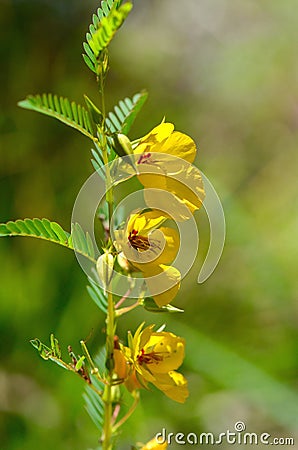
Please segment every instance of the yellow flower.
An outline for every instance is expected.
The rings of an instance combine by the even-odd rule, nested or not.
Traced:
[[[168,446],[167,442],[161,443],[157,443],[159,442],[155,439],[157,438],[154,438],[144,446],[142,446],[140,450],[165,450],[169,447]]]
[[[173,229],[169,227],[161,226],[167,217],[161,215],[159,211],[151,210],[153,211],[138,212],[131,214],[123,230],[119,230],[115,231],[115,246],[120,253],[120,257],[123,266],[124,257],[132,266],[135,271],[142,272],[149,290],[156,304],[160,307],[169,304],[177,294],[180,286],[180,272],[175,268],[168,265],[176,258],[180,242],[178,233]]]
[[[170,398],[180,403],[184,403],[188,396],[187,381],[184,376],[176,371],[182,364],[184,357],[185,340],[169,332],[159,331],[153,331],[154,325],[151,325],[142,330],[144,324],[141,324],[134,336],[130,340],[129,347],[121,346],[119,352],[123,352],[121,357],[118,352],[116,356],[115,371],[118,375],[123,372],[123,368],[127,367],[126,377],[122,378],[131,383],[131,376],[142,386],[146,387],[150,382],[163,392]],[[131,384],[130,386],[132,391],[135,387]],[[119,363],[122,357],[122,363]]]
[[[140,155],[136,162],[138,174],[138,178],[145,188],[144,198],[146,202],[150,207],[157,202],[158,206],[155,206],[167,212],[177,220],[184,220],[190,217],[190,214],[201,207],[205,194],[202,179],[198,169],[190,164],[194,161],[196,154],[196,146],[193,140],[188,136],[180,132],[174,131],[174,124],[164,122],[156,127],[140,140],[138,144],[133,150],[134,154]],[[158,193],[158,199],[155,192],[150,191],[146,191],[149,187],[164,191]],[[174,195],[166,195],[170,193]]]
[[[177,156],[191,163],[194,161],[196,154],[196,146],[193,140],[188,136],[180,132],[174,131],[174,124],[164,122],[157,126],[141,139],[134,151],[135,154],[141,154],[140,159],[140,163],[145,162],[146,158],[148,161],[151,157],[149,153],[164,153]]]

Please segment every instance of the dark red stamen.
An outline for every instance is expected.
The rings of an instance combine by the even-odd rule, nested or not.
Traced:
[[[157,363],[163,360],[163,357],[158,354],[155,352],[145,353],[144,349],[141,349],[141,353],[142,354],[138,355],[137,360],[140,365],[144,364],[148,364]]]
[[[145,153],[141,154],[140,158],[138,159],[137,164],[140,164],[147,163],[149,158],[151,157],[151,153],[149,152],[150,153]]]
[[[150,244],[148,238],[143,236],[138,235],[138,231],[134,229],[129,233],[128,238],[128,240],[132,247],[137,250],[147,250],[150,248]]]

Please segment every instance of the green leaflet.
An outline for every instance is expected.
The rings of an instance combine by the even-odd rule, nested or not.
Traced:
[[[88,109],[94,124],[98,125],[101,124],[103,119],[101,111],[99,110],[95,104],[91,101],[87,95],[84,95],[84,98]]]
[[[37,338],[30,340],[31,345],[38,351],[40,356],[45,360],[50,360],[65,369],[76,373],[81,376],[84,380],[89,382],[88,372],[85,369],[85,356],[77,357],[72,351],[70,347],[69,351],[69,355],[72,359],[72,363],[68,363],[63,360],[59,342],[52,332],[50,338],[50,347],[49,347],[43,343]]]
[[[0,237],[7,236],[18,236],[33,237],[46,240],[50,242],[54,242],[71,249],[74,250],[87,258],[96,264],[96,254],[92,239],[88,233],[85,233],[79,224],[72,224],[72,234],[65,231],[58,223],[49,221],[48,219],[37,219],[39,218],[29,219],[27,218],[23,220],[19,219],[18,220],[0,224]]]
[[[92,389],[88,386],[86,386],[85,394],[83,395],[85,402],[85,406],[88,413],[96,426],[101,433],[104,421],[104,405],[102,397]],[[96,357],[94,362],[100,374],[104,374],[105,370],[106,351],[103,347]],[[95,388],[101,393],[104,389],[104,384],[98,380],[98,379],[95,375],[91,375],[91,381]]]
[[[85,356],[81,356],[77,362],[75,366],[75,370],[78,371],[82,368],[85,360]]]
[[[106,297],[102,289],[90,278],[89,279],[90,284],[91,285],[87,286],[87,290],[90,296],[95,303],[99,308],[105,315],[107,314],[108,302]]]
[[[30,95],[24,100],[18,102],[18,105],[23,108],[39,112],[57,119],[65,124],[74,128],[92,140],[97,140],[93,129],[92,122],[88,111],[82,106],[70,101],[66,98],[61,97],[48,93],[50,94],[34,95]]]
[[[114,111],[109,113],[106,119],[107,129],[112,133],[122,133],[127,135],[137,115],[141,109],[147,98],[149,94],[145,91],[136,94],[131,98],[126,98],[122,100],[115,106]]]
[[[71,366],[66,363],[62,360],[60,347],[58,341],[52,333],[50,337],[51,348],[47,346],[38,339],[37,338],[32,340],[30,340],[31,345],[38,351],[40,356],[45,360],[50,360],[52,361],[61,367],[67,370],[73,370]]]
[[[83,56],[85,62],[91,71],[98,75],[101,68],[99,61],[101,54],[107,47],[113,38],[117,31],[121,26],[128,15],[132,8],[132,3],[128,2],[122,5],[118,0],[107,0],[101,2],[101,7],[97,9],[97,13],[92,15],[92,22],[89,27],[89,31],[86,35],[86,41],[83,45],[85,53]],[[105,70],[107,70],[107,61],[105,64]]]

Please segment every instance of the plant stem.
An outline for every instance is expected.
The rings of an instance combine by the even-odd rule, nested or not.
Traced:
[[[100,82],[100,88],[102,103],[101,107],[102,109],[102,115],[101,134],[101,138],[102,154],[104,163],[106,167],[106,200],[108,204],[109,224],[112,217],[113,211],[113,195],[111,179],[109,167],[109,162],[107,148],[107,139],[105,130],[106,128],[105,120],[106,120],[105,104],[104,95],[104,79],[103,74],[101,71]]]
[[[107,359],[107,363],[109,372],[107,378],[107,384],[105,389],[104,398],[104,403],[105,407],[104,414],[103,446],[103,450],[110,450],[112,447],[111,443],[112,433],[112,385],[113,363],[114,340],[115,326],[115,314],[113,297],[112,293],[108,292],[108,309],[106,321],[106,339]]]
[[[102,450],[112,450],[112,436],[113,432],[112,427],[112,387],[114,342],[115,328],[115,309],[113,295],[109,290],[109,286],[107,286],[108,298],[108,305],[106,321],[106,364],[108,371],[105,388],[103,396],[104,406],[104,420],[102,442]],[[113,195],[111,179],[109,167],[108,151],[105,120],[106,119],[104,90],[104,75],[102,69],[99,80],[102,105],[102,121],[100,133],[102,156],[103,154],[103,160],[106,167],[106,200],[108,204],[108,216],[109,228],[113,212]]]

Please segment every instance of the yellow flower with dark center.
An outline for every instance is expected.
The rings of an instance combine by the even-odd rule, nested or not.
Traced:
[[[136,389],[140,386],[147,387],[150,382],[163,392],[170,398],[180,403],[184,403],[188,396],[187,381],[182,374],[176,371],[182,364],[184,357],[185,340],[171,333],[163,331],[154,331],[154,325],[149,326],[142,330],[144,324],[141,324],[134,336],[130,338],[129,347],[121,346],[114,357],[115,361],[115,371],[119,377],[120,373],[123,378],[130,383],[130,390]],[[131,383],[134,378],[135,383]],[[126,376],[122,376],[126,372]]]
[[[133,270],[142,272],[149,290],[154,300],[159,307],[169,304],[177,294],[180,286],[180,272],[175,268],[169,265],[173,262],[178,252],[180,242],[178,233],[174,229],[165,226],[161,226],[166,219],[159,211],[151,211],[139,212],[131,214],[123,230],[117,230],[114,232],[115,236],[115,246],[120,253],[120,257],[123,264],[123,257],[129,262]]]
[[[136,162],[138,177],[145,188],[144,196],[147,204],[151,207],[157,202],[158,206],[154,206],[168,212],[171,216],[177,220],[184,220],[190,217],[191,213],[200,208],[205,197],[205,193],[201,176],[197,168],[191,165],[195,158],[196,154],[196,146],[193,140],[188,136],[180,132],[174,130],[174,124],[164,122],[157,126],[145,136],[139,140],[138,145],[133,149],[134,154],[139,156]],[[150,188],[160,189],[157,197],[156,192],[146,191]]]

